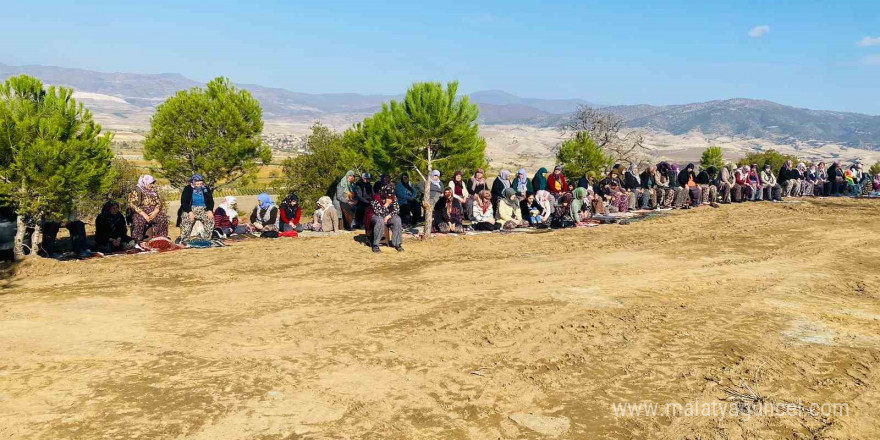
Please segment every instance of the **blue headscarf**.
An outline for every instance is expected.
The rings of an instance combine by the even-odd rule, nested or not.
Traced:
[[[195,173],[191,178],[191,185],[193,188],[194,192],[196,192],[200,194],[204,193],[206,188],[204,185],[201,187],[196,187],[195,184],[196,181],[200,181],[204,182],[204,179],[202,175],[198,173]]]
[[[265,193],[262,193],[257,196],[257,198],[260,203],[260,208],[263,209],[267,209],[275,204],[274,203],[274,202],[269,194]]]

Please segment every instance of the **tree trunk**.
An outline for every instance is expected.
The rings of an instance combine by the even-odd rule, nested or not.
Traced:
[[[14,246],[14,257],[15,261],[20,261],[25,257],[24,250],[24,239],[26,231],[26,225],[23,216],[19,215],[17,217],[17,229],[15,237]]]
[[[427,150],[427,158],[428,172],[426,176],[425,187],[423,202],[423,206],[425,209],[425,220],[423,237],[428,239],[431,238],[431,233],[433,217],[433,207],[430,202],[430,191],[432,176],[432,147],[429,140]]]
[[[32,235],[31,242],[31,256],[37,256],[42,244],[42,230],[41,226],[43,221],[36,221],[34,227],[34,231]],[[49,252],[47,249],[47,253]]]

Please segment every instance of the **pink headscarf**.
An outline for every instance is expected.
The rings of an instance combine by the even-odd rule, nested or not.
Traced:
[[[137,186],[143,193],[152,194],[156,194],[155,189],[149,189],[148,186],[149,185],[156,182],[156,180],[153,176],[149,175],[143,175],[139,178]]]

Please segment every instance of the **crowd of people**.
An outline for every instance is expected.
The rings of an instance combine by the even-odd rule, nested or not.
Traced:
[[[490,182],[481,168],[466,179],[459,170],[446,183],[437,169],[429,175],[428,196],[404,172],[396,183],[386,173],[374,182],[370,174],[348,171],[339,182],[334,193],[318,198],[311,221],[304,221],[296,192],[289,193],[278,206],[269,194],[261,193],[246,222],[239,216],[236,197],[225,196],[215,205],[213,193],[200,174],[195,174],[181,193],[176,222],[180,229],[179,244],[185,246],[194,242],[251,234],[263,237],[293,236],[302,231],[331,232],[342,230],[364,229],[373,252],[381,252],[380,243],[386,239],[392,248],[402,252],[403,229],[425,222],[426,210],[431,210],[431,231],[439,234],[526,228],[570,228],[597,216],[636,210],[688,209],[701,206],[760,201],[778,201],[788,197],[880,195],[880,175],[869,175],[858,161],[845,169],[838,160],[828,166],[823,162],[809,166],[788,161],[775,173],[769,164],[697,168],[692,162],[682,168],[668,162],[628,166],[616,165],[600,176],[592,172],[579,177],[577,182],[570,182],[559,165],[551,172],[541,167],[531,178],[524,168],[514,174],[504,169]],[[98,252],[115,252],[133,249],[151,238],[168,237],[169,219],[152,175],[143,175],[131,192],[125,207],[114,201],[107,201],[95,221],[95,246]],[[52,255],[57,232],[62,227],[69,229],[73,251],[81,257],[91,255],[83,222],[72,219],[65,222],[49,222],[43,225],[43,253]]]

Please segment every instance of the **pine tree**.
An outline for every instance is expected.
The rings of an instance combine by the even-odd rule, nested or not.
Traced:
[[[35,78],[23,75],[10,78],[0,86],[0,201],[14,208],[18,216],[18,231],[15,249],[16,258],[21,258],[23,251],[22,243],[26,225],[25,219],[29,219],[35,228],[32,244],[35,249],[40,243],[40,227],[46,221],[60,221],[107,192],[114,178],[111,162],[113,157],[110,133],[101,134],[101,126],[95,123],[90,112],[74,101],[72,89],[51,87],[44,89],[42,82]]]
[[[706,169],[711,166],[715,167],[717,170],[724,166],[724,162],[723,153],[721,147],[715,146],[710,146],[703,152],[701,156],[700,163],[701,169]]]
[[[268,164],[271,160],[271,149],[262,143],[261,136],[263,126],[261,105],[251,94],[244,90],[238,90],[227,78],[219,77],[208,83],[206,89],[196,88],[179,92],[159,106],[151,121],[151,129],[145,140],[144,155],[147,160],[155,160],[162,166],[157,172],[168,179],[173,186],[180,188],[187,184],[194,173],[201,173],[209,187],[215,188],[251,178],[261,164]]]
[[[605,169],[612,167],[613,158],[602,150],[593,140],[588,133],[583,131],[577,133],[574,137],[563,142],[559,147],[556,154],[557,163],[562,165],[567,175],[571,178],[580,177],[585,175],[590,172],[594,172],[601,175]]]
[[[425,237],[431,237],[432,208],[429,204],[431,170],[438,169],[446,176],[459,169],[472,171],[485,165],[485,140],[480,136],[477,121],[479,113],[477,105],[470,103],[467,95],[457,99],[458,82],[450,82],[444,87],[439,83],[414,83],[408,91],[403,102],[392,101],[388,104],[383,104],[382,110],[354,128],[363,135],[363,150],[382,171],[396,174],[403,171],[414,171],[424,180],[424,204],[426,211]]]

